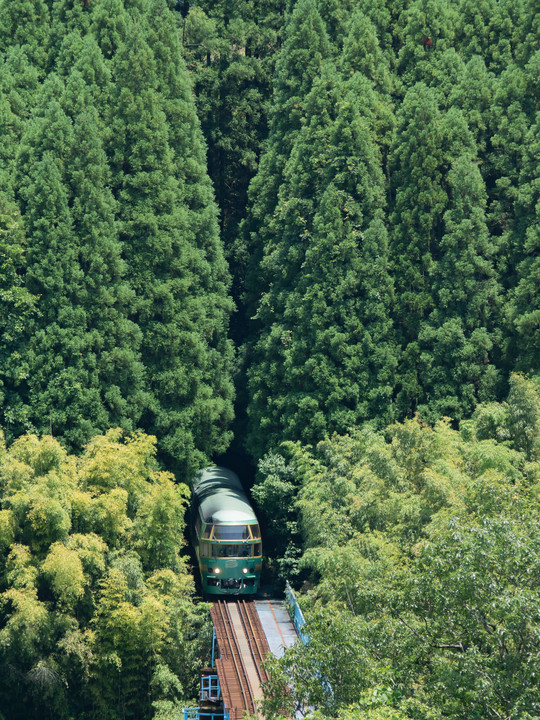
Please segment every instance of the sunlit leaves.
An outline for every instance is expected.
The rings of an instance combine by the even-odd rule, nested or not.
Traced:
[[[76,601],[81,598],[84,592],[85,579],[81,560],[77,552],[68,548],[61,543],[53,543],[43,564],[41,570],[48,580],[60,606],[68,610],[72,609]]]
[[[134,534],[138,540],[137,545],[140,554],[148,570],[164,567],[169,567],[176,570],[179,566],[178,553],[178,548],[183,546],[183,534],[185,506],[187,495],[187,487],[177,487],[172,485],[167,477],[163,475],[153,487],[139,507],[134,524]]]
[[[118,701],[124,709],[144,706],[141,717],[150,717],[152,702],[169,699],[175,692],[156,683],[150,687],[154,664],[161,664],[174,679],[174,688],[190,687],[200,656],[200,642],[193,636],[207,621],[192,605],[193,580],[181,555],[187,489],[174,483],[171,475],[157,470],[155,439],[139,434],[128,437],[115,430],[94,439],[80,458],[71,457],[53,437],[24,436],[7,450],[2,448],[0,512],[0,539],[6,556],[0,574],[0,607],[3,620],[0,629],[0,659],[26,680],[19,690],[14,691],[10,673],[0,680],[0,695],[30,719],[38,706],[39,686],[58,710],[58,718],[81,712],[90,704],[109,716]],[[187,637],[189,647],[182,647]]]
[[[298,645],[269,667],[273,678],[267,688],[266,707],[271,718],[277,715],[280,704],[313,709],[326,716],[360,718],[441,718],[456,720],[466,717],[497,720],[503,717],[535,717],[540,709],[537,667],[540,660],[540,537],[537,520],[539,508],[537,446],[537,406],[539,394],[536,383],[514,375],[507,403],[481,405],[459,433],[445,421],[430,427],[415,419],[377,432],[367,426],[349,436],[335,437],[311,449],[288,447],[296,466],[295,506],[300,514],[304,551],[299,564],[310,573],[301,601],[308,618],[309,646]],[[349,634],[336,645],[326,634],[329,627],[337,638],[342,624]],[[270,487],[276,460],[265,465]],[[284,677],[289,683],[290,693],[279,694]],[[361,666],[361,678],[346,676]],[[339,659],[339,669],[332,669],[332,659]],[[349,639],[355,637],[354,645],[347,650]]]

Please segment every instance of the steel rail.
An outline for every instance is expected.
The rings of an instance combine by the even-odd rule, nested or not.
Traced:
[[[262,665],[265,659],[265,655],[269,650],[266,638],[262,638],[260,629],[254,621],[254,612],[256,615],[256,610],[252,600],[248,601],[241,598],[238,604],[239,615],[242,622],[259,679],[259,684],[268,681],[268,676]]]
[[[251,602],[246,606],[249,610],[248,615],[250,618],[250,624],[253,629],[254,635],[256,639],[260,662],[262,676],[262,681],[266,682],[269,678],[267,673],[263,666],[267,656],[270,651],[270,648],[255,605],[253,601],[249,601]]]
[[[238,670],[235,664],[234,654],[228,635],[226,623],[226,619],[221,609],[216,605],[215,610],[212,614],[217,633],[223,642],[219,644],[221,656],[216,662],[220,679],[223,698],[234,720],[241,716],[242,709],[245,708],[245,700],[243,695],[243,691],[238,674]]]
[[[251,713],[255,713],[255,707],[252,696],[252,692],[248,674],[241,654],[233,623],[231,619],[227,603],[222,600],[218,600],[218,607],[231,657],[233,663],[241,693],[244,709]]]
[[[259,649],[257,645],[255,635],[251,626],[250,620],[247,615],[247,610],[245,604],[245,600],[240,599],[237,606],[239,615],[252,658],[253,658],[259,681],[261,680],[260,663],[260,656]]]

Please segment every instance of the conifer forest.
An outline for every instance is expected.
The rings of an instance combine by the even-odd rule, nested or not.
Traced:
[[[310,641],[268,661],[269,677],[259,717],[353,720],[539,720],[540,709],[540,4],[530,0],[0,0],[0,720],[183,720],[182,708],[193,704],[212,630],[189,550],[186,514],[194,472],[232,454],[253,470],[243,479],[262,523],[266,582],[293,585],[305,612]]]

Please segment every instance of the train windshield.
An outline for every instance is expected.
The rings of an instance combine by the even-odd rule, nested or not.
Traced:
[[[214,530],[213,539],[218,540],[245,540],[250,538],[249,530],[247,525],[215,525]]]
[[[232,558],[251,557],[255,557],[260,556],[260,544],[253,545],[249,544],[212,544],[211,548],[212,550],[212,557],[219,558],[228,557]]]

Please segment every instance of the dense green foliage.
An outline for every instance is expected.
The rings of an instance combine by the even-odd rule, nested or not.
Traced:
[[[226,254],[230,261],[233,274],[233,297],[239,302],[243,287],[246,247],[237,239],[238,225],[245,214],[248,185],[256,170],[262,143],[267,133],[269,107],[276,52],[282,44],[283,13],[289,3],[284,0],[244,0],[232,3],[210,0],[196,0],[185,4],[189,6],[182,28],[182,36],[187,64],[192,74],[198,113],[203,131],[208,143],[208,165],[220,210],[220,228]]]
[[[538,369],[536,268],[538,52],[533,29],[538,25],[538,10],[530,3],[429,0],[360,3],[300,1],[293,6],[283,30],[283,44],[276,59],[267,135],[257,173],[250,185],[245,219],[238,240],[247,247],[243,357],[248,383],[246,445],[256,458],[285,439],[313,442],[369,419],[381,428],[392,418],[399,420],[417,413],[429,423],[447,415],[456,421],[469,417],[479,403],[503,398],[512,369],[534,374]]]
[[[29,430],[51,431],[78,449],[94,434],[112,426],[156,432],[163,457],[185,472],[229,444],[232,415],[232,349],[226,335],[232,306],[225,257],[229,260],[236,306],[233,335],[240,347],[238,425],[255,458],[285,439],[315,442],[369,419],[379,426],[417,413],[430,423],[446,415],[458,421],[471,415],[478,403],[502,398],[511,370],[538,371],[538,314],[536,295],[537,196],[538,18],[534,3],[432,0],[360,2],[312,0],[232,3],[100,0],[22,1],[0,3],[0,88],[2,203],[18,221],[9,234],[9,268],[2,286],[26,321],[13,320],[1,343],[2,419],[9,439]],[[207,140],[209,169],[221,215],[216,213],[199,122]]]
[[[260,466],[260,482],[253,491],[263,502],[272,535],[282,536],[279,564],[282,573],[294,579],[299,569],[309,581],[301,601],[308,614],[309,645],[296,644],[281,660],[270,663],[272,677],[265,701],[267,716],[274,717],[295,706],[318,711],[324,717],[355,718],[484,719],[537,717],[540,710],[540,685],[537,670],[540,659],[540,536],[537,521],[540,497],[540,387],[520,376],[513,376],[507,403],[478,405],[472,419],[463,422],[459,432],[442,420],[432,428],[412,419],[377,432],[367,424],[350,435],[335,436],[310,450],[289,442],[282,456],[270,455]],[[296,542],[297,565],[291,566],[292,549],[284,546],[287,535]],[[301,530],[291,526],[291,515],[296,516]],[[287,681],[292,691],[283,693]]]
[[[155,438],[139,434],[124,438],[121,430],[112,430],[93,439],[80,457],[70,456],[53,437],[24,436],[0,452],[0,541],[2,552],[0,572],[0,663],[2,670],[0,682],[1,716],[8,719],[63,718],[171,717],[196,690],[193,685],[206,633],[205,607],[193,605],[193,581],[180,554],[185,542],[183,536],[187,486],[175,484],[170,474],[158,471],[155,455]]]
[[[192,690],[202,620],[191,601],[192,583],[180,557],[184,497],[157,468],[149,432],[157,438],[157,457],[182,480],[231,444],[236,379],[236,439],[261,466],[253,494],[266,518],[270,563],[280,576],[312,585],[303,602],[311,610],[309,647],[299,647],[276,664],[265,703],[271,716],[293,699],[323,715],[357,720],[460,718],[528,720],[538,716],[538,507],[540,328],[540,8],[530,0],[0,0],[0,424],[7,442],[0,458],[0,717],[177,718],[179,700]],[[292,695],[280,695],[282,677],[292,678]]]
[[[204,606],[195,605],[193,578],[180,553],[184,545],[186,487],[158,469],[154,439],[134,432],[138,427],[157,435],[157,455],[184,480],[230,442],[232,413],[232,346],[226,334],[232,307],[229,276],[219,236],[218,213],[206,167],[205,147],[181,45],[177,16],[163,0],[19,1],[0,1],[0,421],[10,448],[0,451],[0,678],[0,717],[10,720],[37,718],[157,718],[172,720],[196,693],[197,675],[208,630]]]
[[[5,202],[19,227],[1,240],[10,241],[9,268],[2,286],[28,317],[17,325],[6,308],[10,331],[2,336],[2,423],[10,440],[25,431],[51,432],[78,450],[96,433],[118,425],[129,431],[138,427],[158,434],[160,452],[174,468],[189,473],[214,452],[225,449],[230,439],[228,425],[232,417],[231,346],[226,334],[232,305],[228,295],[229,278],[218,234],[217,214],[206,166],[204,146],[180,42],[176,18],[163,0],[126,3],[97,0],[90,2],[0,2],[0,94],[2,105],[2,148],[0,173],[7,181]]]

